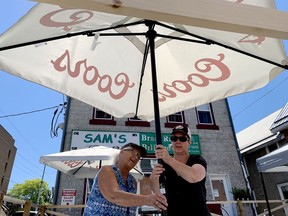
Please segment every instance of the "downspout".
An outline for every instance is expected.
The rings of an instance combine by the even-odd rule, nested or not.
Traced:
[[[60,150],[60,152],[63,152],[64,150],[65,142],[66,138],[66,134],[68,121],[69,112],[70,108],[71,98],[67,96],[67,106],[65,111],[64,126],[62,136]],[[60,171],[57,171],[57,173],[55,185],[55,190],[54,194],[53,203],[55,205],[57,205],[57,202],[59,190],[59,185],[61,173]]]
[[[247,178],[247,173],[244,164],[243,158],[240,152],[240,148],[238,143],[234,126],[231,115],[229,104],[227,98],[225,100],[227,109],[229,114],[229,120],[230,120],[233,132],[233,136],[236,144],[236,149],[240,163],[241,168],[242,172],[245,182],[247,188],[249,192],[251,199],[253,200],[255,199],[253,194],[252,191],[249,181]],[[257,214],[256,207],[255,209],[255,204],[251,204],[252,212],[253,212],[253,216],[256,216]]]

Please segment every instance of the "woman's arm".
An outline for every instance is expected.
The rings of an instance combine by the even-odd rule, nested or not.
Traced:
[[[204,166],[198,163],[191,166],[189,166],[176,160],[170,156],[167,150],[164,146],[158,145],[155,154],[158,159],[162,159],[162,160],[176,171],[179,176],[180,176],[187,181],[191,183],[199,182],[200,181],[205,178],[206,174],[206,171]]]
[[[98,182],[100,190],[103,195],[109,202],[122,206],[127,206],[125,207],[134,206],[140,206],[145,205],[152,206],[158,209],[166,209],[167,203],[165,196],[158,194],[143,195],[126,192],[122,190],[120,190],[119,185],[117,181],[115,173],[111,167],[109,166],[103,166],[99,172],[98,177]]]
[[[160,193],[160,187],[159,180],[160,176],[163,172],[165,170],[161,164],[157,163],[154,167],[150,176],[150,186],[153,192],[156,193]]]
[[[201,181],[206,175],[206,171],[204,167],[200,164],[195,164],[191,166],[189,166],[178,161],[174,159],[166,163],[169,165],[177,172],[177,174],[187,181],[191,183],[195,183]]]

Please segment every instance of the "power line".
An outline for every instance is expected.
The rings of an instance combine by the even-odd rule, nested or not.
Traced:
[[[66,108],[66,102],[64,102],[64,97],[63,100],[63,104],[59,104],[58,106],[54,106],[46,108],[35,110],[27,112],[22,112],[22,113],[6,115],[0,116],[0,118],[6,118],[22,138],[33,150],[34,151],[38,154],[32,146],[31,144],[23,135],[14,125],[9,118],[10,117],[12,117],[24,115],[31,114],[57,108],[55,112],[54,113],[53,119],[55,118],[55,114],[61,106],[62,107],[60,111],[57,116],[55,124],[57,123],[59,115],[61,114],[64,108]],[[29,168],[35,168],[42,171],[43,170],[36,166],[28,160],[19,152],[17,152],[17,155],[21,157],[22,159],[23,160],[30,164],[31,165],[29,165],[25,167],[26,173],[27,175],[28,173],[27,172],[28,170],[31,174],[28,175],[32,176],[31,177],[35,175],[35,173]],[[27,151],[25,154],[25,155],[30,154],[29,159],[34,158],[35,158],[35,155],[30,153],[32,152],[31,151]],[[17,166],[17,160],[15,157],[15,168],[21,169],[21,168]],[[10,179],[12,183],[15,183],[15,181],[13,181]],[[0,109],[3,115],[4,114],[2,110]],[[49,174],[49,179],[51,179],[51,177]],[[24,173],[25,173],[25,172],[23,169]]]
[[[61,105],[45,108],[36,110],[27,112],[20,113],[16,114],[12,114],[8,115],[0,116],[0,118],[5,118],[19,116],[28,114],[32,114],[33,113],[45,111],[51,109],[58,108],[59,106],[63,106],[63,104],[59,104]]]
[[[243,109],[234,115],[233,115],[232,119],[236,119],[234,118],[239,115],[241,113],[245,111],[255,104],[263,98],[269,94],[277,88],[280,87],[281,84],[285,82],[288,78],[288,77],[285,79],[277,85],[272,89],[266,93],[256,100],[254,101],[250,104],[249,104]]]
[[[26,138],[16,127],[10,119],[10,118],[8,117],[12,115],[5,115],[12,126],[18,133],[22,138],[28,145],[32,150],[33,151],[37,154],[35,155],[39,154],[39,153]],[[52,109],[55,108],[59,109],[57,108],[60,106],[65,106],[65,102],[64,104],[59,104],[61,105],[46,108],[40,109],[38,111],[39,112],[46,110]],[[31,158],[33,158],[36,156],[32,154],[31,151],[27,151],[26,155],[30,155]],[[26,114],[30,113],[29,114],[37,112],[37,111],[38,110],[33,110],[35,111],[25,112]],[[14,116],[18,115],[19,116],[23,114],[21,113],[17,114],[13,114]],[[16,146],[21,148],[24,146],[20,145],[22,146]],[[0,111],[4,114],[2,110],[0,108]],[[2,117],[1,115],[0,118]]]

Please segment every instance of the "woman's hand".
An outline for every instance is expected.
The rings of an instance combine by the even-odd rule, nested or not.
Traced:
[[[160,175],[164,172],[165,168],[163,168],[163,165],[158,163],[157,162],[154,166],[154,167],[150,176],[151,181],[159,181],[159,179]]]
[[[161,159],[166,163],[168,164],[169,160],[172,160],[173,159],[169,154],[165,146],[161,145],[158,144],[156,148],[155,153],[156,158]]]
[[[155,193],[153,194],[147,195],[147,199],[148,203],[147,204],[148,206],[152,206],[159,210],[167,210],[167,206],[168,206],[167,200],[165,196],[161,194]]]

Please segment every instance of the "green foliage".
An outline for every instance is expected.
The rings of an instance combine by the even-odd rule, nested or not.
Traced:
[[[33,203],[37,203],[38,195],[41,186],[41,190],[39,204],[42,205],[51,203],[51,194],[52,194],[48,187],[48,183],[44,181],[41,182],[41,179],[37,178],[37,179],[30,180],[26,180],[24,183],[20,184],[14,184],[12,189],[8,191],[8,196],[9,196],[24,200],[29,200]]]
[[[248,190],[246,189],[241,189],[234,187],[232,189],[232,193],[234,197],[235,200],[240,199],[238,200],[246,199],[244,200],[249,199],[250,199],[250,195]]]

